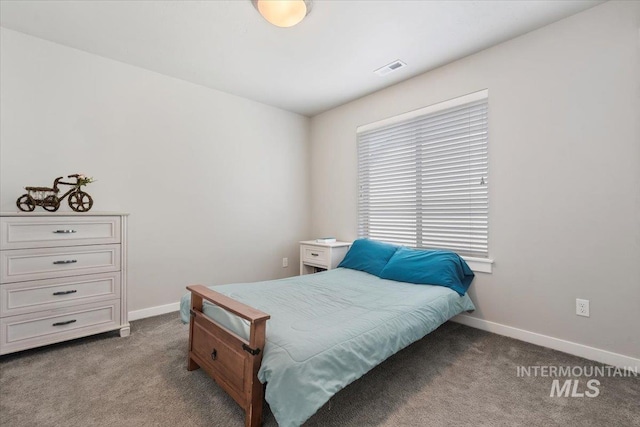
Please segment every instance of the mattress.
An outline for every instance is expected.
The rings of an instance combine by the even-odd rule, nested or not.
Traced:
[[[342,268],[325,272],[271,281],[213,286],[213,290],[271,315],[271,319],[267,321],[266,340],[262,363],[257,377],[263,383],[267,383],[265,397],[280,427],[299,426],[311,416],[337,392],[401,349],[418,340],[457,314],[476,309],[469,297],[444,287],[412,284],[381,279],[368,273]],[[203,313],[244,338],[248,338],[248,322],[205,301]],[[190,294],[185,294],[181,301],[181,318],[185,323],[189,321]]]

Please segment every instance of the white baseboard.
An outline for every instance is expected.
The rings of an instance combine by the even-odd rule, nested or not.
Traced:
[[[172,312],[179,311],[180,307],[179,301],[174,303],[159,306],[151,307],[144,309],[132,311],[128,312],[128,320],[132,321],[164,314]]]
[[[640,372],[640,359],[580,344],[544,335],[508,326],[462,314],[453,318],[452,321],[472,327],[537,345],[549,348],[580,357],[620,368],[635,368],[636,372]]]

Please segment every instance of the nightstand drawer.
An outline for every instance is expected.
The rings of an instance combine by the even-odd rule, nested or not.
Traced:
[[[10,249],[36,248],[64,246],[107,244],[120,243],[121,228],[120,216],[101,216],[97,217],[6,217],[0,218],[0,245],[3,250]]]
[[[95,246],[36,249],[1,251],[0,278],[2,284],[15,282],[89,274],[116,271],[120,271],[120,245],[99,245]]]
[[[301,249],[302,249],[302,258],[304,262],[320,265],[327,265],[329,260],[329,252],[326,248],[320,247],[303,245]]]
[[[72,307],[65,309],[53,310],[16,316],[7,317],[0,319],[0,354],[52,343],[74,338],[79,336],[102,332],[116,328],[120,321],[120,300],[112,300],[106,302]]]
[[[37,311],[48,310],[110,299],[119,298],[121,282],[119,272],[54,279],[12,283],[0,285],[0,317],[16,315]]]

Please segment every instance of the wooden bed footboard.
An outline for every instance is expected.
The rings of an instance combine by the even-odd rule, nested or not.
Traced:
[[[246,412],[245,427],[256,427],[261,425],[264,395],[264,389],[257,376],[262,360],[265,341],[266,322],[271,316],[200,285],[192,285],[187,287],[191,294],[191,301],[188,364],[187,369],[191,371],[202,367]],[[203,300],[206,300],[250,322],[250,335],[248,341],[203,314]]]

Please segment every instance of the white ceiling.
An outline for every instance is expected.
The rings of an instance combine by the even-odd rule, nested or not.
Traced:
[[[279,28],[267,23],[254,8],[250,0],[206,1],[4,1],[0,2],[0,24],[5,27],[86,51],[309,116],[313,115],[548,24],[596,5],[602,1],[450,1],[316,0],[311,12],[301,24],[291,28]],[[372,71],[397,59],[409,65],[383,78]]]

